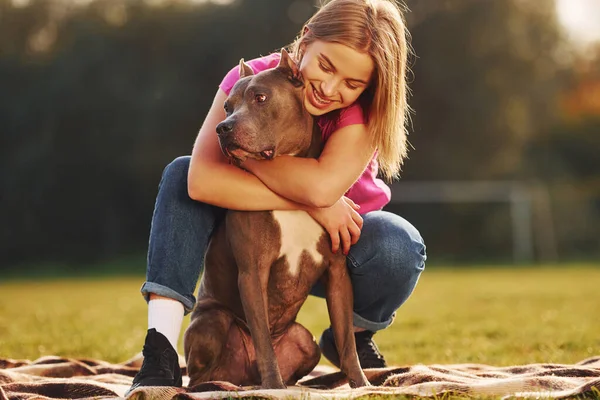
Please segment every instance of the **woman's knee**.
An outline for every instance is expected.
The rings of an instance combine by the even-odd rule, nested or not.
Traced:
[[[181,183],[187,185],[187,179],[191,156],[181,156],[176,158],[165,167],[163,171],[162,178],[163,182],[167,181]]]
[[[189,199],[187,184],[187,179],[191,156],[182,156],[175,159],[164,168],[159,185],[159,190],[158,199],[171,198],[181,199],[179,200],[184,201]]]
[[[392,222],[393,227],[390,229],[389,240],[393,243],[390,243],[390,248],[397,250],[392,252],[392,257],[394,257],[395,264],[402,266],[411,272],[419,274],[424,270],[426,258],[426,247],[423,239],[418,230],[411,224],[403,218],[396,216],[398,221]]]
[[[418,230],[405,219],[395,214],[383,211],[366,214],[361,238],[370,242],[365,246],[367,251],[366,258],[373,261],[373,267],[383,269],[382,273],[391,279],[405,279],[409,276],[418,275],[424,270],[426,258],[426,246]]]
[[[425,245],[417,229],[398,215],[380,211],[365,214],[363,228],[359,242],[351,248],[348,258],[348,265],[353,285],[355,304],[354,311],[363,318],[372,321],[390,323],[392,314],[410,297],[416,286],[425,264]]]

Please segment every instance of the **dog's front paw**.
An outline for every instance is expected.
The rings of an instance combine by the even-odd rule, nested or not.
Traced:
[[[368,380],[364,374],[363,372],[360,376],[355,379],[349,379],[349,385],[351,388],[355,388],[367,386],[371,386],[370,382]]]
[[[266,379],[262,382],[261,388],[265,389],[285,389],[286,387],[281,378],[279,377],[280,378]]]

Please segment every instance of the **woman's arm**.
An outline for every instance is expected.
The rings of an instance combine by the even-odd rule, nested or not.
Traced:
[[[228,163],[219,146],[216,131],[217,124],[224,120],[226,116],[223,107],[227,95],[219,89],[194,144],[188,176],[188,193],[192,199],[228,209],[241,210],[273,210],[308,209],[304,205],[287,199],[275,193],[271,190],[254,175]]]
[[[341,247],[345,254],[358,239],[362,225],[362,219],[356,211],[359,207],[341,196],[328,208],[317,208],[292,201],[273,192],[254,175],[228,163],[219,146],[216,131],[216,125],[226,118],[222,105],[227,97],[223,91],[219,89],[195,142],[188,175],[188,194],[192,199],[228,209],[253,211],[266,210],[306,210],[329,233],[332,243],[332,249],[335,253]]]
[[[334,132],[328,140],[319,158],[315,159],[281,156],[272,160],[262,161],[249,159],[241,165],[255,175],[269,188],[276,193],[291,200],[316,207],[329,207],[342,197],[360,176],[372,158],[375,151],[371,144],[366,125],[362,124],[356,124],[344,127]]]

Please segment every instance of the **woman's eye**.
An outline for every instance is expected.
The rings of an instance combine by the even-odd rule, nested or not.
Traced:
[[[349,83],[346,84],[349,89],[353,90],[358,89],[358,87],[353,85]]]
[[[331,69],[327,67],[327,66],[320,62],[319,63],[319,67],[325,72],[331,72]]]
[[[263,94],[257,94],[256,96],[255,94],[255,99],[258,103],[262,103],[266,101],[267,100],[267,96]]]

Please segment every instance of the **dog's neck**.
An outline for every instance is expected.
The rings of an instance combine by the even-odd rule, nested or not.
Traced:
[[[315,120],[313,123],[313,129],[311,143],[304,156],[310,158],[318,158],[320,155],[323,147],[321,130]]]

